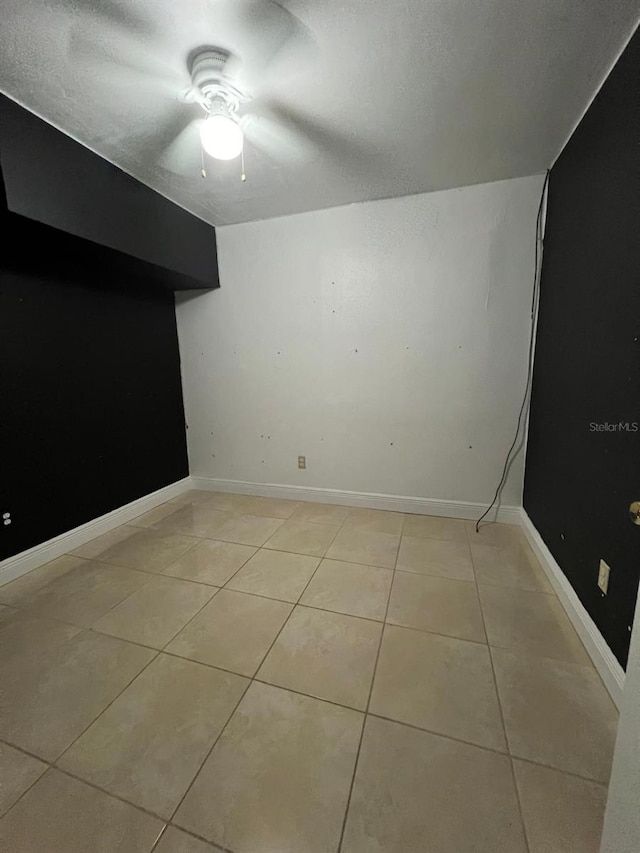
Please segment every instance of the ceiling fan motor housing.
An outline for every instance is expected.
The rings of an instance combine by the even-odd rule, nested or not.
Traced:
[[[201,102],[210,114],[236,112],[241,101],[246,100],[244,95],[225,74],[225,68],[231,56],[229,52],[221,48],[207,47],[198,52],[191,61],[192,90],[197,100]]]

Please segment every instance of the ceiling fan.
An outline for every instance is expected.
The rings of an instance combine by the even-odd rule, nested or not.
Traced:
[[[202,147],[213,158],[223,160],[235,159],[243,149],[244,135],[238,115],[239,105],[248,98],[225,73],[225,68],[231,57],[229,53],[222,48],[203,48],[196,53],[191,63],[192,86],[184,95],[185,101],[200,103],[206,115],[203,119],[197,120]],[[189,133],[188,127],[184,130]]]
[[[153,22],[145,20],[121,0],[103,0],[101,18],[108,31],[108,44],[118,53],[126,55],[105,62],[90,44],[88,30],[81,27],[73,33],[71,45],[75,60],[90,62],[92,72],[108,86],[124,85],[130,93],[136,84],[171,94],[178,110],[197,103],[202,109],[202,115],[190,120],[185,116],[186,123],[159,156],[159,165],[177,174],[192,174],[196,153],[206,176],[202,151],[217,160],[231,160],[243,154],[245,139],[276,162],[300,162],[314,155],[309,137],[310,125],[302,117],[298,125],[293,111],[284,109],[268,97],[269,82],[277,79],[278,59],[285,55],[299,68],[301,59],[308,57],[314,43],[308,31],[298,18],[274,0],[212,0],[200,6],[206,10],[206,27],[192,27],[193,31],[211,37],[212,43],[191,49],[186,59],[186,71],[190,77],[190,85],[185,89],[186,75],[148,50],[146,38]],[[182,35],[192,31],[187,20]],[[175,114],[172,128],[181,120]]]
[[[297,139],[290,128],[252,112],[247,106],[253,99],[251,94],[239,84],[233,75],[233,68],[238,66],[238,62],[230,52],[220,47],[205,46],[194,51],[189,59],[191,74],[191,86],[180,94],[180,99],[186,104],[197,103],[202,108],[204,115],[190,121],[163,152],[158,162],[170,171],[181,173],[189,160],[188,151],[199,143],[205,153],[217,160],[232,160],[243,153],[245,137],[258,148],[276,159],[302,158],[309,147],[299,131]],[[265,110],[264,98],[261,106]]]

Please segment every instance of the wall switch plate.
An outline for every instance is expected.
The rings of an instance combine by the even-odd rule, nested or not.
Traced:
[[[610,572],[610,568],[608,564],[601,558],[599,565],[598,582],[598,586],[602,592],[606,595],[608,591],[608,587]]]
[[[299,456],[298,459],[298,468],[301,469],[306,469],[306,457],[304,456]]]

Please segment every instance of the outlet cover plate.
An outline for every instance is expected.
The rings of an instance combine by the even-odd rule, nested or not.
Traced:
[[[610,574],[610,568],[608,564],[601,558],[599,565],[598,580],[598,586],[602,592],[606,595],[608,591],[609,578]]]

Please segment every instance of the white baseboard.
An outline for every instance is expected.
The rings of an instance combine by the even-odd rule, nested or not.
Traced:
[[[484,512],[487,506],[477,503],[440,500],[418,497],[401,496],[279,484],[258,483],[193,476],[191,488],[196,489],[286,499],[297,501],[315,502],[437,516],[475,520]],[[520,525],[520,508],[508,506],[492,512],[488,519]]]
[[[625,672],[606,642],[598,628],[584,607],[564,573],[544,542],[540,534],[532,522],[524,508],[521,508],[521,526],[537,558],[545,572],[567,614],[583,643],[613,700],[617,707],[621,707],[625,678]]]
[[[36,546],[0,562],[0,586],[48,562],[104,533],[181,494],[191,488],[191,477],[187,477],[140,498]]]

